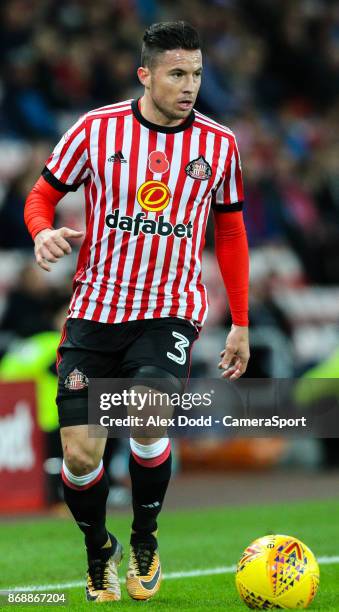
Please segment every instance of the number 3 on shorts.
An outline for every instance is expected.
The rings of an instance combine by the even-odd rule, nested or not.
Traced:
[[[189,346],[189,340],[182,334],[173,330],[172,336],[177,339],[177,343],[176,341],[174,347],[178,352],[180,354],[175,354],[167,351],[167,357],[177,363],[181,365],[185,364],[187,357],[185,349]]]

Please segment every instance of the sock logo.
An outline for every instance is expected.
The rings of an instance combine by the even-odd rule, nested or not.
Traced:
[[[149,509],[154,509],[160,506],[160,502],[158,501],[155,502],[150,504],[141,504],[141,507]]]

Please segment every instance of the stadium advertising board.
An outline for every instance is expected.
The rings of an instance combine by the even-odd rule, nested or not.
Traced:
[[[38,510],[44,507],[44,487],[42,463],[43,459],[43,448],[42,433],[37,424],[35,388],[34,383],[26,382],[22,383],[0,383],[0,513],[25,512]]]

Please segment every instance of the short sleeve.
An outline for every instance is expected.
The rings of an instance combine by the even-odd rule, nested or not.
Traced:
[[[212,201],[212,208],[219,212],[228,212],[241,211],[243,207],[244,196],[241,164],[239,152],[235,138],[234,138],[229,143],[229,148],[226,156],[225,169],[222,180],[213,194]]]
[[[65,133],[46,162],[42,175],[53,187],[60,191],[66,192],[71,191],[76,191],[80,185],[84,182],[89,173],[88,160],[88,153],[86,131],[86,115],[84,115]]]

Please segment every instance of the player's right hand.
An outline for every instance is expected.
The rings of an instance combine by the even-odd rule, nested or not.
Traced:
[[[34,250],[37,263],[43,270],[50,271],[49,263],[53,263],[65,255],[70,254],[72,250],[67,238],[80,238],[84,235],[84,231],[78,231],[65,227],[58,229],[45,229],[39,232],[35,237],[35,246]]]

